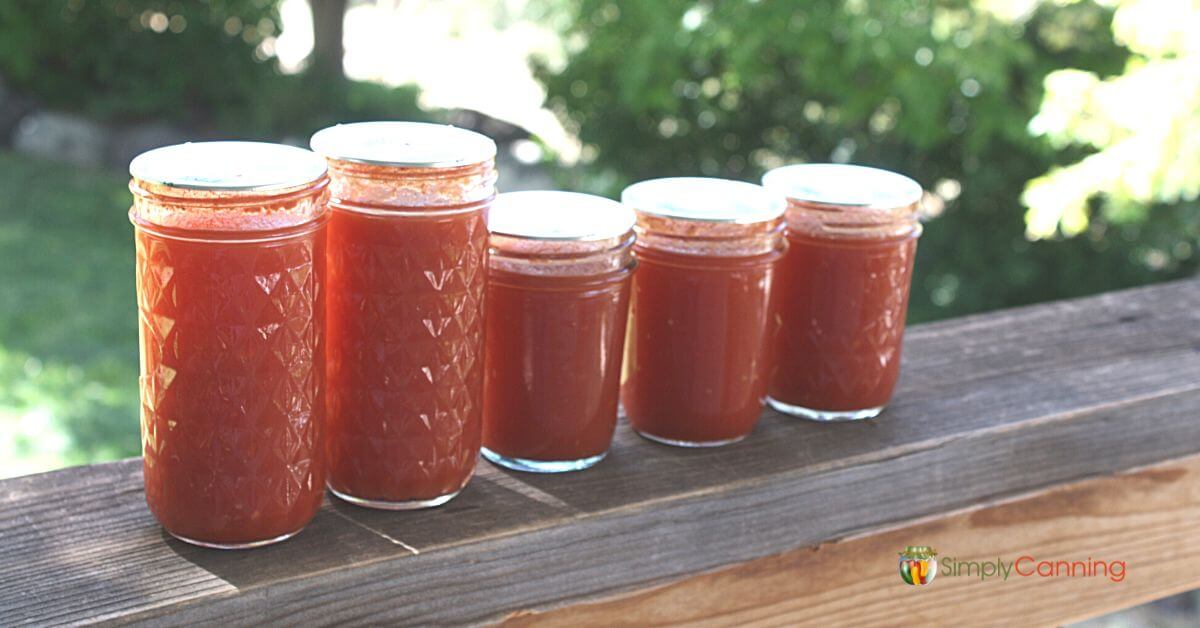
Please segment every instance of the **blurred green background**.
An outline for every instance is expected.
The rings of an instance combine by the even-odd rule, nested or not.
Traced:
[[[124,166],[137,151],[187,139],[250,138],[303,144],[310,133],[333,122],[363,119],[445,120],[491,133],[501,143],[502,190],[550,185],[611,195],[638,178],[698,174],[756,181],[767,168],[800,161],[854,162],[903,171],[926,186],[926,230],[919,247],[910,318],[917,322],[1191,276],[1200,232],[1200,37],[1200,3],[1190,0],[940,0],[846,1],[382,0],[0,0],[0,464],[1,477],[138,454],[136,337],[132,242]]]

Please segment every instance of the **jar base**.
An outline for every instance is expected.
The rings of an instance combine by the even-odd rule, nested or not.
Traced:
[[[545,461],[505,456],[484,447],[481,450],[483,457],[493,464],[509,469],[517,471],[536,473],[561,473],[584,470],[593,466],[607,456],[607,451],[594,456],[572,460],[552,461]]]
[[[172,537],[188,544],[209,549],[230,550],[242,550],[262,547],[278,543],[289,539],[297,535],[303,528],[271,538],[254,541],[238,543],[220,543],[197,540],[174,533],[168,530],[166,530]]]
[[[805,407],[786,403],[775,399],[768,396],[767,401],[772,408],[785,415],[821,422],[844,422],[869,419],[878,416],[886,406],[882,406],[857,410],[842,411],[820,410]]]
[[[694,441],[671,439],[650,434],[640,430],[634,429],[637,434],[646,439],[657,443],[676,447],[689,448],[708,448],[724,446],[738,442],[746,438],[748,434],[729,439],[710,441]]]
[[[396,511],[415,510],[438,507],[448,502],[459,494],[462,489],[443,495],[428,499],[399,501],[376,500],[357,497],[339,491],[329,486],[329,491],[339,499],[357,506],[374,509]]]

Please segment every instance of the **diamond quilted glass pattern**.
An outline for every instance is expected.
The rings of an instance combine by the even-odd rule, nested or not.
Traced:
[[[324,430],[324,229],[269,242],[252,243],[174,239],[139,230],[136,237],[141,356],[141,421],[147,499],[152,511],[172,534],[208,543],[231,544],[256,542],[297,531],[314,515],[323,497],[325,467]]]
[[[483,309],[487,232],[482,211],[434,215],[425,217],[372,215],[335,209],[330,232],[330,485],[338,492],[361,499],[390,502],[423,501],[458,492],[473,473],[479,450],[481,433]]]
[[[832,240],[789,236],[789,249],[778,270],[775,286],[778,361],[768,394],[775,400],[817,410],[842,411],[860,410],[882,406],[889,401],[897,380],[916,241],[915,237],[886,240]]]

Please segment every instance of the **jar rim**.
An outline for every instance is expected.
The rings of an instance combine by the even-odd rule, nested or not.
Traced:
[[[311,149],[327,159],[372,165],[411,168],[450,168],[471,165],[494,159],[497,149],[493,140],[479,133],[450,125],[404,121],[371,121],[336,125],[319,130],[310,139]]]
[[[785,199],[770,192],[757,184],[726,179],[702,177],[671,177],[642,181],[626,187],[621,194],[621,202],[638,212],[668,219],[707,223],[751,224],[775,220],[784,214],[787,205]]]
[[[502,193],[497,196],[489,210],[488,227],[491,233],[515,238],[546,241],[588,241],[605,240],[621,236],[632,230],[636,221],[635,213],[625,205],[607,198],[590,194],[560,191],[539,190]]]
[[[210,142],[190,142],[157,148],[141,153],[130,162],[129,171],[133,179],[155,185],[184,190],[223,192],[242,192],[265,193],[280,192],[315,182],[326,176],[328,166],[321,157],[306,149],[280,144],[244,141],[214,141]]]
[[[794,201],[855,208],[865,210],[889,210],[914,205],[920,201],[924,193],[923,188],[914,179],[890,170],[851,164],[810,163],[785,166],[770,170],[762,177],[762,184],[766,189]]]

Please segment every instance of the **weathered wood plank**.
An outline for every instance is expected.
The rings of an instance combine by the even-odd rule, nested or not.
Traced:
[[[628,590],[1034,489],[1200,452],[1200,282],[1180,282],[1075,301],[1056,303],[916,327],[908,335],[902,380],[894,405],[877,421],[848,425],[818,425],[766,413],[758,431],[741,444],[716,450],[683,451],[643,441],[622,426],[608,460],[588,472],[556,477],[510,474],[486,465],[459,498],[438,510],[387,514],[328,502],[310,528],[288,543],[249,552],[215,552],[186,546],[163,536],[143,504],[139,460],[0,481],[0,624],[85,620],[254,623],[266,620],[332,622],[493,620],[515,609],[538,609]]]
[[[586,626],[701,621],[714,625],[852,626],[943,625],[951,617],[955,626],[992,625],[1052,625],[1084,619],[1200,586],[1200,457],[1194,456],[1108,477],[1084,480],[1002,503],[983,505],[932,519],[758,559],[627,596],[539,613],[515,612],[505,624],[516,626]],[[1040,560],[1125,562],[1120,580],[1106,578],[1107,570],[1092,577],[978,576],[979,571],[952,576],[946,559],[1013,562],[1024,555]],[[907,545],[934,545],[942,560],[942,571],[930,585],[918,588],[902,584],[897,572],[897,553]],[[1021,571],[1028,574],[1035,562],[1022,563]]]

